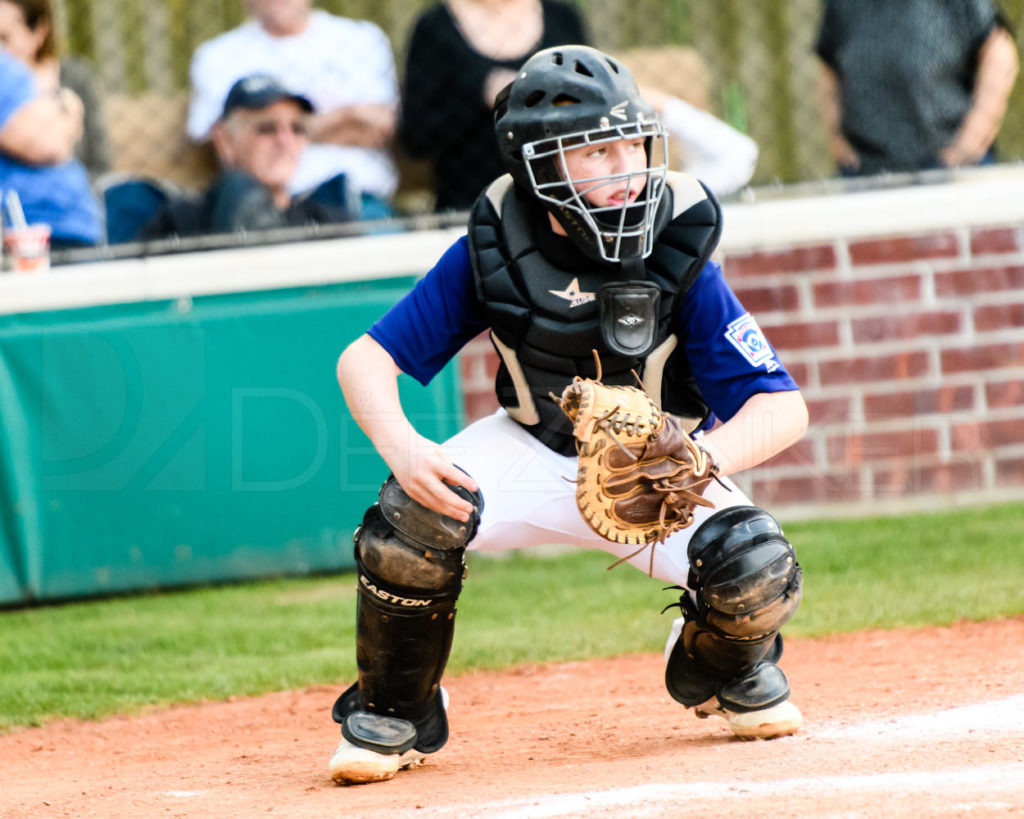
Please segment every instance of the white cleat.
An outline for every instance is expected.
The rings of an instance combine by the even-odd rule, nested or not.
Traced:
[[[706,702],[695,707],[695,714],[700,718],[718,716],[727,720],[730,729],[734,735],[744,740],[763,739],[772,739],[791,735],[796,733],[802,725],[802,716],[797,706],[787,700],[765,709],[748,712],[737,712],[726,709],[718,702],[717,697],[713,697]]]
[[[415,767],[421,764],[425,758],[424,753],[411,749],[402,754],[383,754],[353,745],[343,738],[329,762],[332,779],[340,785],[360,784],[388,780],[394,777],[399,770]]]

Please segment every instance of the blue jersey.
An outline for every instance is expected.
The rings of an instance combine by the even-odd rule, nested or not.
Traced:
[[[761,332],[752,316],[745,310],[727,284],[718,265],[709,261],[681,301],[673,326],[703,397],[715,416],[727,422],[751,396],[758,393],[797,390],[797,386]],[[367,332],[393,357],[399,369],[426,385],[467,342],[489,327],[477,297],[466,236],[456,241],[422,280]]]

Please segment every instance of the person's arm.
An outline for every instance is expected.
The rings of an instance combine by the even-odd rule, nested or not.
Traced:
[[[723,475],[733,474],[750,468],[767,460],[790,446],[802,437],[808,426],[808,411],[801,393],[796,390],[755,394],[750,397],[733,417],[702,436],[699,442],[720,468]]]
[[[842,91],[838,77],[832,67],[820,62],[818,90],[819,103],[823,121],[827,132],[829,152],[837,166],[856,170],[860,164],[860,158],[856,151],[842,135],[841,124],[841,97]]]
[[[77,95],[67,89],[62,89],[59,95],[36,98],[22,105],[11,114],[0,129],[0,151],[14,159],[32,165],[48,165],[64,163],[72,158],[75,146],[82,134],[83,112],[82,104]]]
[[[313,142],[370,147],[385,147],[394,136],[396,123],[396,112],[394,106],[387,104],[361,103],[336,109],[320,114],[313,115],[310,119],[310,137]]]
[[[976,77],[971,107],[965,117],[952,143],[940,152],[940,158],[945,165],[952,166],[975,164],[987,153],[998,132],[1007,109],[1008,101],[1019,67],[1019,59],[1013,38],[1004,28],[996,27],[979,50]]]
[[[373,148],[387,147],[395,135],[398,101],[398,89],[393,55],[389,39],[379,27],[362,20],[350,33],[346,48],[358,56],[358,75],[350,77],[346,70],[335,81],[342,79],[351,85],[350,94],[355,94],[327,104],[313,97],[318,109],[310,119],[310,137],[313,142]]]
[[[410,497],[435,511],[462,521],[468,521],[473,506],[448,488],[445,484],[460,484],[473,492],[478,488],[474,480],[454,466],[441,446],[419,434],[404,414],[399,395],[397,378],[401,371],[389,353],[369,335],[363,335],[347,347],[338,360],[337,377],[350,411],[359,426],[369,438],[400,484]]]
[[[713,115],[659,89],[646,87],[641,89],[642,96],[656,108],[672,140],[682,144],[684,170],[701,180],[717,195],[725,195],[739,190],[749,182],[754,172],[759,152],[757,142]]]

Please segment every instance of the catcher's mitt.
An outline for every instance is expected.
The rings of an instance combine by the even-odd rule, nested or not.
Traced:
[[[717,478],[718,469],[709,456],[683,429],[676,417],[661,411],[649,395],[636,387],[603,385],[600,381],[577,377],[563,392],[559,404],[573,424],[578,454],[577,504],[588,525],[604,538],[623,544],[648,544],[662,542],[671,534],[692,524],[696,506],[715,507],[703,494],[709,483]]]

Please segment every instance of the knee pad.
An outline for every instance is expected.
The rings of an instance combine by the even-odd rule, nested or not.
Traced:
[[[778,630],[796,612],[802,595],[802,575],[793,547],[785,537],[779,524],[769,513],[757,507],[733,507],[711,517],[695,532],[688,545],[690,572],[689,585],[695,592],[699,617],[712,629],[727,637],[745,640],[755,640]]]
[[[432,511],[410,498],[392,477],[380,490],[379,502],[368,510],[354,537],[358,584],[356,641],[359,682],[335,703],[334,716],[352,735],[350,742],[371,734],[372,715],[411,723],[417,750],[428,753],[440,749],[448,738],[447,720],[441,700],[440,681],[447,663],[454,631],[455,603],[461,591],[466,545],[474,537],[482,507],[482,497],[461,487],[452,487],[475,506],[469,523],[462,523]]]
[[[710,517],[692,536],[687,550],[690,563],[689,584],[694,594],[684,593],[680,603],[685,621],[679,638],[670,653],[666,673],[666,685],[674,698],[687,705],[698,705],[716,694],[724,706],[741,711],[769,707],[788,697],[788,682],[775,664],[782,655],[781,627],[796,611],[802,594],[802,576],[793,548],[772,516],[758,507],[732,507]]]

